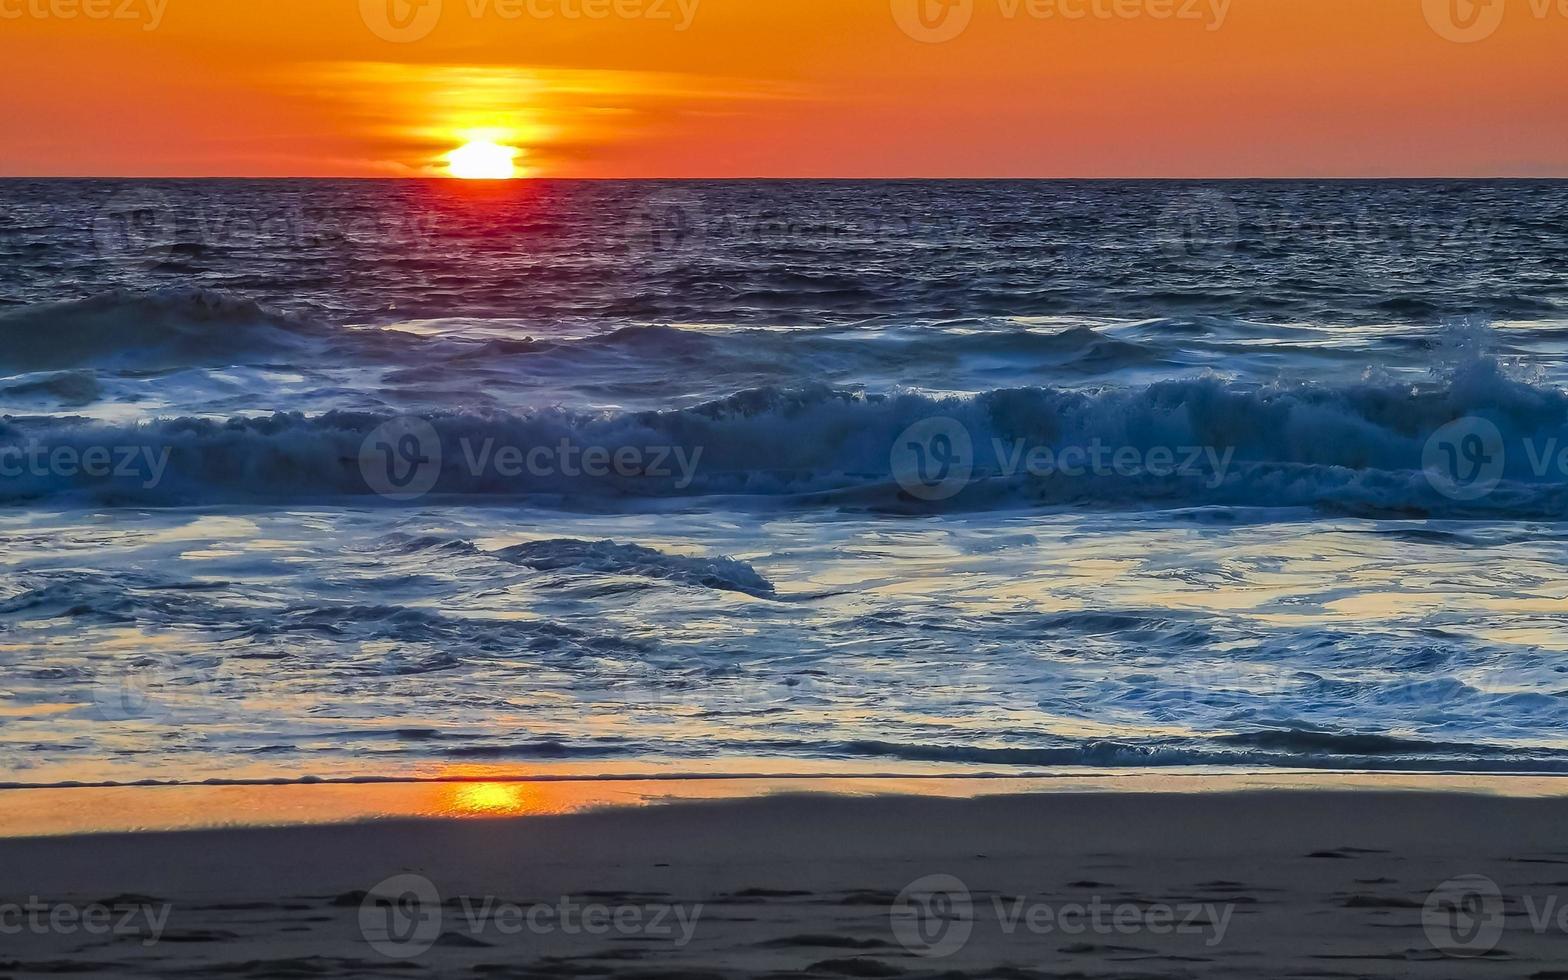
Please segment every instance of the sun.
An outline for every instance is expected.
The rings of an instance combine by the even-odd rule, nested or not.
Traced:
[[[516,158],[521,154],[516,148],[501,145],[487,140],[475,140],[447,154],[448,170],[453,177],[474,180],[507,180],[517,176]]]

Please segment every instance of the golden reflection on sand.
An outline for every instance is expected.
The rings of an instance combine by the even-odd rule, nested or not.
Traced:
[[[1291,790],[1441,791],[1536,797],[1568,795],[1568,778],[1554,776],[1387,773],[1260,772],[1243,773],[1200,770],[1083,770],[985,778],[934,775],[940,768],[911,766],[932,771],[870,779],[848,773],[688,779],[608,778],[561,781],[545,776],[531,780],[497,774],[495,780],[394,784],[313,784],[32,789],[0,790],[0,838],[235,827],[278,827],[411,819],[509,819],[557,816],[604,808],[747,799],[783,793],[814,793],[838,795],[917,795],[960,799],[994,795],[1095,792],[1186,793]]]
[[[443,787],[449,791],[451,811],[454,815],[517,815],[530,812],[530,803],[537,794],[532,792],[536,787],[523,784],[491,783],[475,783]]]

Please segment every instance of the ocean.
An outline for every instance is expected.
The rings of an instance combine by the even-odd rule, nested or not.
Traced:
[[[36,181],[0,180],[0,762],[7,783],[379,779],[619,765],[674,773],[713,766],[1040,771],[1161,767],[1568,772],[1568,281],[1568,182],[882,182]]]

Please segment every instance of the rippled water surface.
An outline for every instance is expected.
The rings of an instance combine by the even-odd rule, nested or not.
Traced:
[[[1562,618],[1568,607],[1568,470],[1568,183],[838,183],[8,182],[0,183],[0,760],[14,781],[429,775],[477,764],[524,770],[551,760],[845,760],[1014,767],[1176,765],[1515,770],[1568,770]]]

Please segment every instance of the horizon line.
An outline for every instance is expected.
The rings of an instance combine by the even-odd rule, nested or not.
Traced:
[[[490,180],[477,180],[437,175],[417,176],[273,175],[114,175],[58,174],[54,175],[0,174],[0,181],[192,181],[197,180],[434,182],[479,185],[539,182],[756,182],[763,181],[864,183],[902,181],[913,182],[1341,182],[1422,181],[1568,181],[1568,175],[1491,174],[1487,175],[1432,175],[1144,176],[793,176],[762,175],[736,176],[635,176],[613,177],[562,176],[527,176]]]

